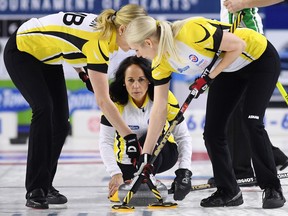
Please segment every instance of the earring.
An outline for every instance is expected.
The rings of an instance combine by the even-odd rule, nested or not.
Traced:
[[[125,86],[125,84],[122,85]]]

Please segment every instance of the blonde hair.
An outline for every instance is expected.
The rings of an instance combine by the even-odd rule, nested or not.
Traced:
[[[107,39],[111,37],[113,31],[117,29],[122,25],[127,26],[131,21],[137,17],[147,15],[147,13],[144,8],[138,5],[134,4],[127,4],[119,9],[119,11],[116,11],[112,9],[107,9],[105,10],[97,16],[96,21],[95,29],[100,32],[100,39]]]
[[[182,62],[178,54],[178,51],[176,47],[174,38],[181,28],[185,22],[180,21],[175,25],[170,23],[166,21],[162,21],[156,20],[149,16],[144,16],[142,17],[138,17],[132,21],[130,23],[127,27],[125,32],[125,36],[128,43],[133,44],[138,44],[143,47],[144,41],[149,38],[154,41],[158,42],[158,50],[156,59],[154,59],[156,65],[160,63],[161,59],[165,56],[166,57],[171,57],[177,61]],[[175,27],[176,32],[173,31]]]

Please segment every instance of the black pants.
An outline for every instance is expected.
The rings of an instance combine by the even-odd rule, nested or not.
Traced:
[[[42,188],[46,194],[51,185],[57,168],[57,162],[61,152],[64,143],[69,131],[69,114],[67,92],[62,65],[51,65],[43,64],[31,55],[27,53],[19,51],[16,44],[16,34],[14,33],[8,41],[4,51],[4,59],[7,70],[13,82],[27,101],[32,109],[32,117],[30,126],[29,137],[26,179],[25,183],[27,192],[37,188]]]
[[[244,122],[243,117],[242,119],[243,113],[244,99],[241,99],[239,104],[234,111],[229,121],[227,131],[227,139],[232,159],[233,169],[235,173],[237,179],[250,177],[254,176],[254,172],[251,163],[251,152],[249,139],[247,129]],[[272,145],[271,142],[271,146],[276,166],[284,164],[288,158],[279,148]]]
[[[227,141],[232,160],[232,164],[235,175],[237,179],[245,178],[254,176],[254,172],[251,163],[251,151],[249,139],[247,129],[244,122],[243,117],[244,96],[233,112],[229,120],[227,130]]]
[[[243,118],[249,134],[252,156],[252,160],[258,183],[261,188],[272,187],[276,189],[280,187],[280,182],[278,178],[270,141],[264,126],[263,120],[265,112],[279,76],[280,72],[280,60],[277,51],[269,42],[267,48],[260,58],[237,72],[229,73],[222,72],[214,81],[210,87],[207,102],[206,118],[204,132],[205,144],[212,164],[216,185],[224,190],[227,194],[234,195],[239,191],[232,165],[231,157],[227,143],[226,128],[229,117],[239,102],[242,95],[246,90],[243,109]]]
[[[154,175],[157,173],[161,173],[170,169],[175,165],[178,159],[178,153],[177,146],[175,143],[171,143],[167,141],[167,142],[160,153],[155,161],[154,166]],[[137,170],[133,165],[129,165],[118,163],[118,165],[120,168],[123,175],[123,180],[125,181],[134,178],[134,173],[138,171]]]

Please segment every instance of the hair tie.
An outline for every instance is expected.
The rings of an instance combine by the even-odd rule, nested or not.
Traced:
[[[114,25],[115,25],[114,20],[116,19],[117,11],[115,11],[111,16],[111,20]]]
[[[158,20],[156,20],[156,27],[158,28],[160,25],[160,21]]]

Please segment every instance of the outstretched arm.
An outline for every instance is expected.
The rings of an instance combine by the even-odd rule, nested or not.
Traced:
[[[179,164],[179,168],[182,169],[191,169],[192,146],[192,139],[188,129],[186,121],[185,122],[185,118],[182,122],[175,126],[175,127],[172,133],[173,133],[174,138],[178,146],[178,151],[179,157],[178,155]]]
[[[117,108],[110,98],[109,93],[109,87],[107,74],[95,71],[88,69],[88,74],[93,88],[97,103],[101,110],[104,114],[105,116],[115,129],[119,132],[122,137],[124,137],[129,134],[133,133],[124,121],[119,112]]]
[[[112,126],[108,126],[101,123],[100,122],[99,142],[99,147],[101,158],[105,166],[107,171],[111,177],[114,175],[118,174],[122,174],[121,170],[117,164],[116,157],[114,153],[114,146],[115,130]]]
[[[245,49],[246,45],[246,42],[232,33],[228,32],[224,32],[223,35],[221,43],[219,48],[221,51],[225,51],[223,58],[217,66],[211,72],[209,76],[209,77],[213,79],[219,74],[226,68],[236,60]]]
[[[109,183],[109,192],[108,197],[112,197],[118,189],[118,188],[122,183],[123,185],[123,179],[121,170],[118,165],[116,159],[114,152],[114,145],[115,129],[111,126],[105,125],[101,122],[100,126],[99,141],[99,147],[102,160],[105,166],[107,171],[111,177],[111,179]]]
[[[152,109],[150,115],[149,125],[146,138],[145,141],[142,152],[143,154],[145,153],[152,154],[155,146],[161,134],[166,121],[167,113],[167,105],[169,88],[170,82],[168,82],[168,83],[154,87],[154,99]]]
[[[269,6],[275,4],[285,1],[283,0],[225,0],[224,2],[224,6],[226,7],[229,12],[234,13],[241,10],[246,8],[261,7]]]

